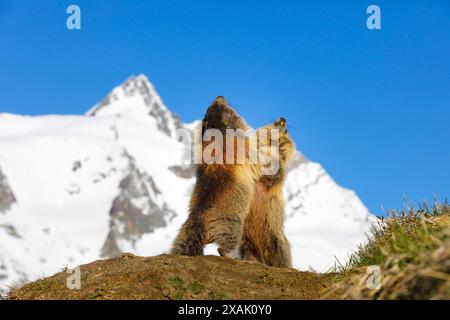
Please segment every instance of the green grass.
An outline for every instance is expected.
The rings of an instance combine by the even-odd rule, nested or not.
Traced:
[[[106,291],[102,288],[97,288],[91,292],[88,296],[87,299],[91,300],[95,300],[100,299],[106,294]]]
[[[176,289],[183,289],[183,286],[184,282],[181,278],[177,276],[172,276],[174,277],[169,278],[169,283]]]
[[[419,263],[423,252],[429,251],[436,247],[439,243],[448,239],[448,223],[436,221],[450,216],[450,207],[446,201],[441,205],[435,204],[434,208],[422,208],[418,210],[411,209],[407,211],[394,211],[390,213],[386,219],[381,219],[377,227],[372,229],[372,234],[367,245],[359,247],[359,250],[351,256],[347,267],[359,267],[373,265],[381,265],[394,255],[402,255],[400,262],[400,267],[403,267],[410,263]]]
[[[169,282],[173,288],[175,292],[172,296],[172,298],[176,300],[180,300],[184,298],[184,294],[186,290],[183,279],[177,276],[172,276],[174,277],[169,278]]]
[[[227,298],[226,294],[220,292],[210,291],[208,294],[209,298],[212,300],[226,300]]]
[[[201,293],[201,292],[205,290],[206,286],[196,281],[194,281],[190,283],[188,287],[192,293],[196,295]]]
[[[380,220],[377,227],[372,230],[368,243],[360,247],[350,258],[347,264],[343,265],[338,262],[334,271],[339,272],[334,279],[340,287],[345,289],[347,298],[394,299],[415,299],[450,298],[450,207],[447,200],[442,204],[435,203],[432,208],[425,207],[421,208],[390,212],[387,218]],[[380,289],[368,289],[366,283],[367,278],[366,267],[376,265],[381,268],[382,281]]]
[[[268,272],[264,272],[257,276],[256,283],[268,285],[266,286],[272,286],[279,285],[279,283],[276,278],[272,273]]]

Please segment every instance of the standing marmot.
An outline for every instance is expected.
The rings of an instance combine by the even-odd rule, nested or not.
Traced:
[[[259,169],[258,165],[242,164],[207,164],[203,161],[197,168],[197,178],[190,202],[190,210],[188,218],[181,228],[170,253],[190,256],[203,255],[204,246],[210,243],[216,243],[219,247],[218,252],[223,256],[228,256],[231,251],[239,246],[242,236],[244,223],[250,209],[250,202],[253,197],[256,183],[259,179]],[[202,136],[206,129],[219,129],[225,138],[227,129],[240,129],[245,131],[249,128],[245,121],[231,108],[223,97],[217,97],[208,110],[202,122]],[[212,142],[202,142],[202,149],[208,146]],[[223,159],[226,159],[226,150],[224,142],[223,153]]]
[[[282,193],[282,188],[287,172],[287,163],[291,159],[294,149],[294,144],[288,134],[285,119],[281,118],[275,122],[274,126],[279,128],[279,169],[277,174],[269,176],[262,176],[256,185],[256,189],[252,201],[249,214],[246,220],[242,242],[239,249],[242,258],[259,261],[267,265],[282,267],[291,267],[291,257],[289,244],[283,230],[284,218],[284,201]]]

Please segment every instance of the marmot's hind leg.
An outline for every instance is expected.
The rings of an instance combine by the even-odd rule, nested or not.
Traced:
[[[239,249],[239,253],[242,259],[247,260],[262,262],[263,262],[258,253],[255,245],[251,239],[244,233],[244,235],[243,235],[241,244]]]
[[[289,243],[287,239],[284,235],[280,237],[272,234],[270,240],[270,247],[269,251],[265,261],[267,265],[279,267],[292,267],[290,247]]]
[[[240,242],[242,236],[243,230],[243,223],[239,217],[222,217],[209,222],[208,227],[209,243],[216,243],[219,247],[218,251],[221,256],[230,256],[231,251],[237,248]]]
[[[199,221],[195,221],[188,219],[183,225],[177,237],[174,242],[171,252],[173,254],[183,255],[190,256],[198,256],[203,255],[204,243],[203,244],[204,233],[204,229],[203,224]]]

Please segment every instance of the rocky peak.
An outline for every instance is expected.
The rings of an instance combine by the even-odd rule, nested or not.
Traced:
[[[16,199],[9,186],[6,176],[5,176],[0,167],[0,213],[3,213],[10,209],[11,205],[16,202]]]
[[[101,257],[110,257],[119,255],[127,248],[120,248],[119,244],[125,240],[133,245],[144,234],[153,232],[157,228],[165,227],[175,215],[164,200],[161,193],[152,177],[137,168],[134,158],[124,151],[123,155],[128,161],[128,168],[124,176],[119,185],[119,193],[113,201],[109,214],[110,216],[110,230],[101,252]]]
[[[89,116],[109,116],[113,115],[118,117],[129,116],[133,116],[139,119],[147,115],[154,119],[158,129],[170,137],[175,137],[175,130],[183,126],[179,117],[168,109],[155,89],[153,85],[146,76],[141,74],[137,76],[132,76],[119,86],[115,88],[99,103],[86,113]]]

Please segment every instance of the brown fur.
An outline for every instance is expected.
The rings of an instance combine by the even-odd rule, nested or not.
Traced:
[[[190,205],[190,212],[187,220],[181,228],[172,248],[172,253],[176,254],[194,256],[203,254],[204,245],[211,243],[219,244],[219,254],[226,256],[234,249],[238,247],[242,237],[244,222],[250,210],[250,202],[253,197],[256,183],[259,178],[259,166],[247,164],[206,164],[202,162],[197,168],[197,178],[191,198]],[[202,131],[213,128],[221,130],[225,138],[225,129],[241,129],[245,131],[248,127],[244,120],[231,108],[223,97],[218,97],[209,108],[202,122]],[[226,148],[224,144],[222,157],[226,158]],[[203,143],[202,147],[206,147],[210,143]]]
[[[243,259],[255,260],[271,266],[286,267],[291,267],[292,263],[289,243],[283,231],[284,219],[284,201],[282,193],[282,188],[287,172],[287,164],[292,156],[294,149],[294,145],[287,132],[285,125],[285,120],[282,118],[273,125],[281,128],[280,133],[280,142],[279,147],[280,153],[279,170],[275,175],[267,176],[262,176],[256,185],[256,190],[253,197],[250,208],[250,212],[245,223],[243,238],[240,247],[240,253]]]

